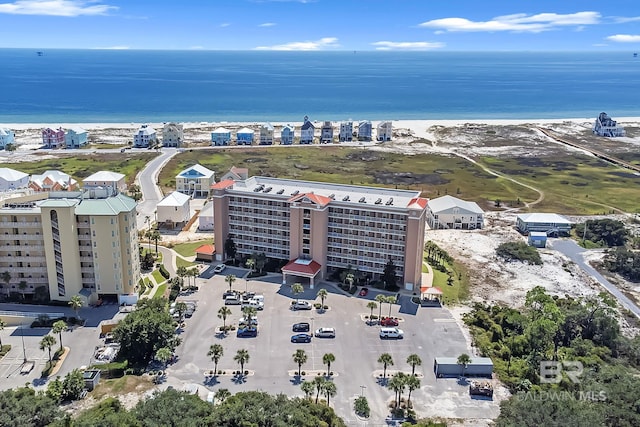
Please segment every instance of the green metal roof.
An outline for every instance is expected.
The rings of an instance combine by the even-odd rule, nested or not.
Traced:
[[[112,215],[124,212],[129,212],[135,209],[136,203],[133,199],[122,194],[118,194],[118,195],[102,199],[83,199],[77,206],[75,211],[76,215]]]

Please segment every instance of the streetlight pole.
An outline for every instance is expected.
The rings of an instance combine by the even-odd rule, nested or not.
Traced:
[[[586,248],[585,242],[586,240],[586,233],[587,229],[588,219],[587,219],[584,224],[583,237],[582,242],[584,247]]]
[[[21,322],[20,326],[21,332],[21,338],[23,349],[23,364],[26,364],[27,362],[26,349],[24,341],[24,336],[23,325]]]
[[[367,387],[363,385],[360,386],[361,390],[361,397],[363,397],[364,393],[364,391]]]

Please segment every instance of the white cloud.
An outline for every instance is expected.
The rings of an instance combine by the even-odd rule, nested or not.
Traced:
[[[218,26],[222,28],[223,28],[227,27],[231,25],[231,23],[225,22],[226,23],[222,23]]]
[[[420,51],[436,49],[441,48],[445,46],[445,44],[440,42],[403,42],[381,41],[370,43],[377,48],[375,50],[416,50]]]
[[[260,24],[257,26],[262,27],[272,27],[278,25],[275,23],[271,22],[268,22]]]
[[[332,48],[339,47],[339,44],[337,43],[338,39],[334,37],[328,37],[315,41],[292,42],[279,45],[267,46],[259,46],[254,49],[257,50],[265,50],[298,51],[302,51],[321,50],[325,48]]]
[[[623,23],[640,21],[640,16],[636,16],[638,17],[613,17],[614,22],[619,23]]]
[[[131,48],[128,46],[111,46],[109,47],[97,47],[93,49],[100,50],[127,50]]]
[[[101,4],[97,1],[89,0],[19,0],[12,3],[0,3],[0,13],[24,15],[44,15],[53,16],[74,17],[84,15],[105,15],[112,11],[118,10],[118,6],[113,6]]]
[[[616,35],[608,36],[606,39],[610,41],[624,43],[640,43],[640,35],[618,34]]]
[[[601,13],[590,11],[584,11],[571,14],[544,13],[533,15],[521,14],[517,14],[495,17],[488,21],[471,21],[465,18],[456,17],[439,19],[429,21],[419,24],[420,27],[433,28],[439,30],[444,30],[450,32],[496,32],[500,31],[523,32],[539,32],[551,30],[558,27],[577,26],[592,25],[600,22]]]
[[[598,47],[606,47],[609,45],[605,43],[596,43],[591,46]]]

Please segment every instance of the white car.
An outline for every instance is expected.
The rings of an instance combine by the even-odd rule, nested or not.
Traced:
[[[225,305],[240,305],[241,303],[241,299],[236,296],[227,296],[225,299]]]
[[[381,327],[379,335],[381,339],[384,339],[391,338],[398,339],[402,339],[403,337],[404,332],[400,329],[395,327]]]
[[[220,273],[224,271],[226,267],[226,265],[224,264],[219,264],[213,269],[214,273]]]
[[[310,310],[312,309],[312,305],[309,302],[305,301],[296,301],[292,303],[292,306],[293,310]]]
[[[335,329],[333,328],[320,328],[315,331],[314,337],[326,338],[335,338]]]
[[[263,310],[264,308],[264,303],[255,299],[249,299],[251,300],[246,300],[242,301],[242,307],[252,307],[258,310]]]

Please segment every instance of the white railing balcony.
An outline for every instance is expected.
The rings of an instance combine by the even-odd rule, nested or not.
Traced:
[[[78,240],[83,241],[90,241],[91,239],[91,235],[89,234],[78,234]]]

